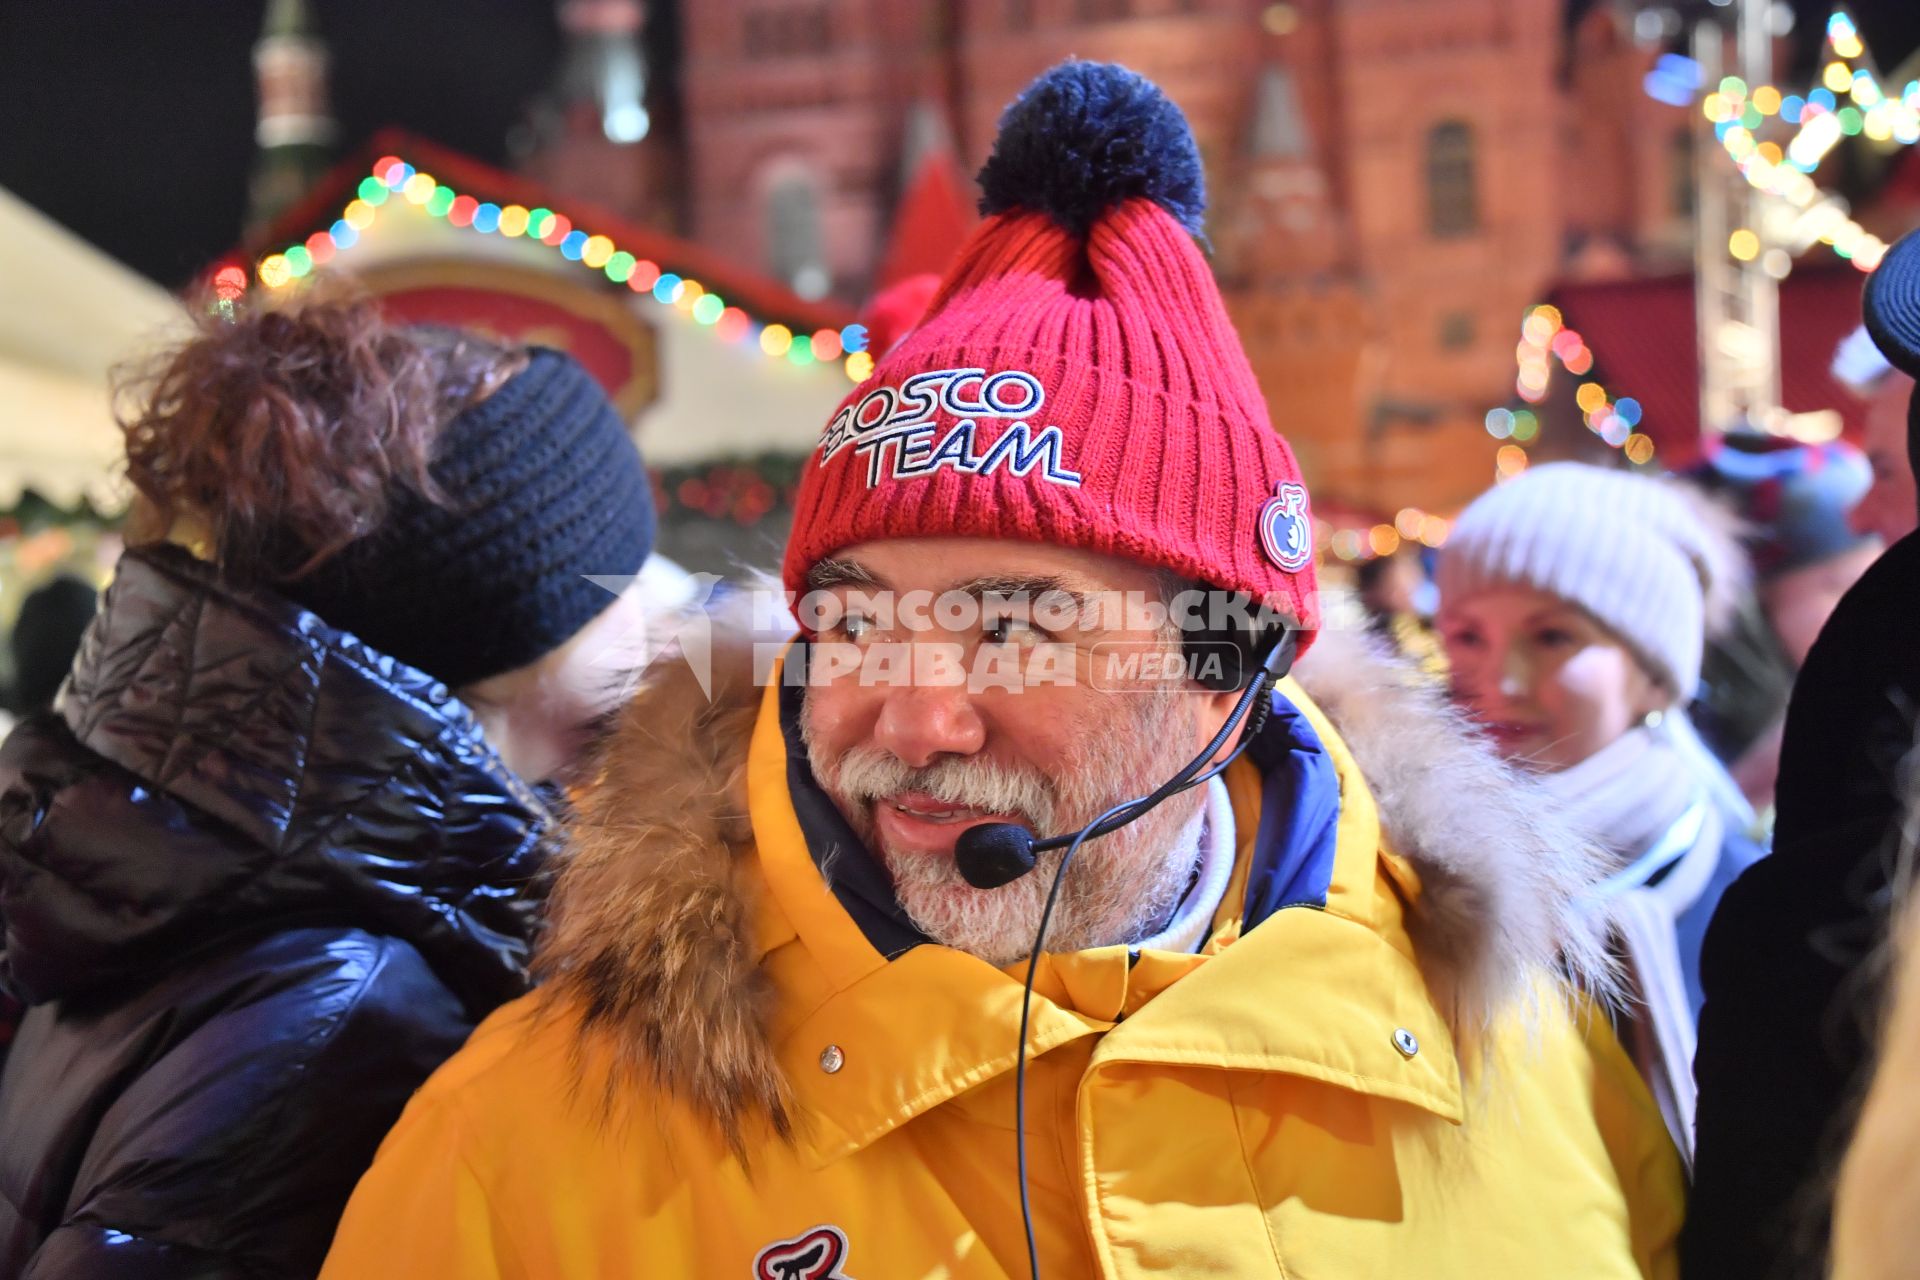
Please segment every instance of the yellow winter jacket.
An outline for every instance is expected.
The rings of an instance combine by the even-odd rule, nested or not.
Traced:
[[[1319,749],[1339,791],[1317,901],[1285,906],[1242,929],[1266,794],[1261,765],[1244,760],[1229,773],[1241,862],[1208,944],[1196,955],[1106,949],[1045,957],[1033,1007],[1026,1138],[1043,1276],[1225,1276],[1315,1278],[1671,1277],[1682,1177],[1657,1110],[1601,1018],[1546,977],[1582,866],[1576,855],[1533,838],[1555,830],[1498,768],[1458,738],[1419,691],[1364,661],[1315,653],[1321,706],[1290,680],[1298,750]],[[502,1010],[418,1093],[351,1200],[323,1280],[569,1280],[632,1276],[879,1280],[1027,1275],[1015,1166],[1013,1073],[1022,975],[931,944],[882,949],[866,906],[829,886],[809,846],[779,689],[760,696],[736,673],[712,702],[656,685],[634,704],[556,892],[545,988]],[[1388,819],[1447,827],[1388,838],[1358,757],[1385,772],[1394,800]]]

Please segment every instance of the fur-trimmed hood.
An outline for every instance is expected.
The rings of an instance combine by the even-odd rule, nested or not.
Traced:
[[[715,626],[710,697],[685,661],[663,659],[650,668],[603,757],[598,780],[582,801],[551,901],[551,924],[535,966],[540,976],[562,992],[588,1033],[608,1035],[621,1067],[707,1112],[736,1143],[746,1116],[764,1112],[783,1135],[790,1131],[789,1093],[766,1029],[772,991],[757,965],[746,864],[753,840],[746,795],[747,749],[764,692],[754,681],[753,646],[776,638],[750,634],[742,617]],[[1559,968],[1596,991],[1607,986],[1601,921],[1580,905],[1581,892],[1603,875],[1602,852],[1559,818],[1533,782],[1503,765],[1431,687],[1357,629],[1323,633],[1293,675],[1336,729],[1375,797],[1385,837],[1420,878],[1406,917],[1431,998],[1461,1043],[1470,1044],[1503,1012],[1530,999],[1542,974]]]

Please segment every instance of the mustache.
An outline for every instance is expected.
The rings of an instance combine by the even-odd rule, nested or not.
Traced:
[[[870,747],[855,747],[833,761],[823,780],[829,790],[849,800],[871,802],[905,791],[921,792],[939,801],[988,813],[1017,814],[1027,819],[1039,831],[1051,830],[1060,800],[1053,782],[1035,769],[976,759],[947,758],[925,767],[911,767],[886,751]]]

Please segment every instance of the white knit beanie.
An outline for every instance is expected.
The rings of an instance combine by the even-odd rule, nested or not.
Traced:
[[[1577,463],[1554,463],[1536,467],[1482,495],[1458,518],[1441,554],[1437,580],[1443,608],[1491,590],[1528,586],[1580,606],[1630,645],[1652,675],[1685,699],[1697,692],[1706,636],[1730,617],[1749,574],[1729,518],[1686,485]]]

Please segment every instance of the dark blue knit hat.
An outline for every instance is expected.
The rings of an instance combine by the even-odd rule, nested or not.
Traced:
[[[1891,364],[1911,376],[1920,377],[1920,231],[1906,235],[1889,250],[1867,281],[1864,297],[1864,322],[1876,345]]]
[[[650,483],[637,447],[601,387],[574,359],[555,350],[533,349],[528,365],[486,399],[454,417],[437,439],[430,473],[447,501],[444,506],[408,490],[394,494],[380,527],[281,590],[334,626],[456,688],[528,664],[565,643],[614,600],[587,576],[636,574],[652,547],[655,525]]]
[[[1884,256],[1880,264],[1869,277],[1864,293],[1864,318],[1867,331],[1890,364],[1910,376],[1920,380],[1920,231],[1903,236]],[[1908,459],[1912,468],[1920,475],[1920,390],[1909,399]]]

